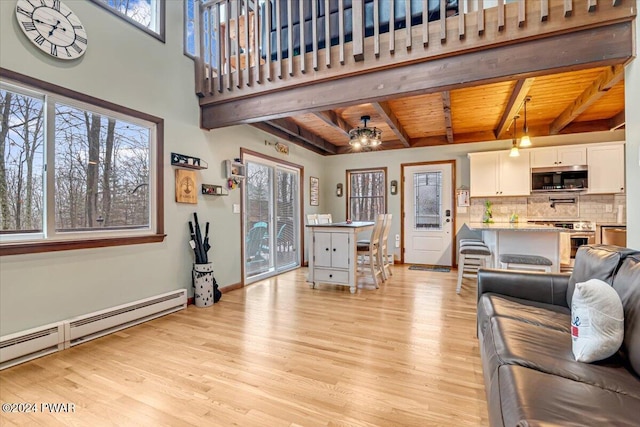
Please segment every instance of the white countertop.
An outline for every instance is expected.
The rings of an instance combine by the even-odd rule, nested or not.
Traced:
[[[566,232],[570,230],[548,225],[530,224],[525,222],[511,223],[489,223],[473,222],[471,223],[467,223],[468,228],[472,230],[477,230],[481,231],[485,230],[502,231],[517,231],[540,232]]]

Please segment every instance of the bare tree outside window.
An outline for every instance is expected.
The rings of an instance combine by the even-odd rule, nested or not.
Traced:
[[[38,232],[42,230],[43,194],[43,184],[42,179],[44,160],[44,139],[43,100],[5,90],[0,90],[0,151],[1,155],[0,160],[0,233],[31,232]]]
[[[349,184],[348,190],[349,212],[348,218],[354,221],[374,221],[377,215],[386,213],[386,171],[383,169],[374,169],[376,170],[347,171],[347,175]]]

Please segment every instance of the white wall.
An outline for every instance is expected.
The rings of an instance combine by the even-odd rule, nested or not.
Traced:
[[[188,222],[196,210],[201,222],[211,221],[211,254],[216,278],[221,286],[239,283],[241,279],[240,246],[240,215],[232,214],[232,203],[240,203],[240,190],[235,190],[227,197],[200,196],[198,205],[178,204],[174,202],[174,170],[170,165],[169,153],[173,151],[202,158],[209,163],[209,169],[198,172],[200,183],[225,184],[222,160],[238,157],[243,146],[305,167],[305,207],[308,207],[308,175],[322,177],[324,157],[290,144],[290,156],[283,156],[264,144],[265,139],[276,140],[247,125],[208,132],[200,129],[198,100],[194,93],[193,61],[182,54],[182,1],[167,1],[166,43],[162,43],[88,1],[65,1],[80,18],[87,30],[90,45],[81,60],[68,63],[48,57],[26,40],[15,20],[15,1],[2,1],[0,5],[0,66],[48,82],[163,118],[165,122],[165,239],[164,243],[0,257],[0,335],[6,334],[180,288],[190,288],[190,273],[193,257],[188,245]]]
[[[640,60],[636,59],[625,68],[625,95],[626,135],[626,177],[627,211],[627,246],[640,250]],[[635,20],[636,26],[636,50],[640,45],[640,33],[637,28],[640,23],[640,14]]]

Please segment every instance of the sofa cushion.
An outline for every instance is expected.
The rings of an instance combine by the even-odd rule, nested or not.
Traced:
[[[497,421],[492,417],[492,425],[517,426],[612,426],[637,426],[640,415],[640,400],[592,385],[573,381],[567,379],[518,366],[501,366],[497,373],[496,384],[500,389],[499,400],[502,419]],[[498,411],[491,408],[499,402],[489,402],[490,416]]]
[[[636,374],[640,375],[640,255],[634,255],[626,258],[620,268],[613,281],[613,287],[619,295],[622,302],[624,314],[624,338],[622,348],[622,352],[628,359]]]
[[[577,361],[588,363],[604,359],[616,353],[622,344],[624,331],[623,307],[620,298],[615,290],[607,283],[597,279],[591,279],[585,282],[580,282],[576,284],[571,307],[571,323],[572,349],[574,356]]]
[[[493,372],[503,365],[517,365],[569,379],[578,382],[585,383],[615,392],[632,396],[640,400],[640,380],[632,374],[621,357],[616,356],[590,364],[581,363],[574,360],[569,333],[521,322],[513,319],[493,317],[483,336],[483,368]]]
[[[490,293],[485,293],[480,299],[478,305],[478,313],[479,331],[483,331],[491,318],[497,316],[514,319],[531,324],[558,330],[570,333],[570,310],[564,306],[560,306]]]
[[[636,251],[613,246],[603,245],[584,245],[578,248],[575,259],[575,263],[573,271],[569,280],[566,297],[567,305],[570,307],[575,286],[576,283],[586,281],[592,279],[599,279],[611,284],[615,273],[621,260],[627,256],[638,252]]]

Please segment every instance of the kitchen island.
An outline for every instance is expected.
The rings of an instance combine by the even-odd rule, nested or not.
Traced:
[[[317,283],[326,283],[349,286],[351,294],[356,292],[357,258],[357,233],[370,230],[374,227],[375,222],[341,222],[326,224],[309,224],[305,226],[311,230],[311,240],[309,256],[309,271],[308,280],[314,288]]]
[[[492,268],[500,268],[499,257],[503,254],[539,255],[547,258],[552,261],[551,272],[560,272],[560,243],[561,233],[566,230],[555,226],[523,223],[467,223],[468,229],[476,231],[481,231],[483,240],[492,252]]]

